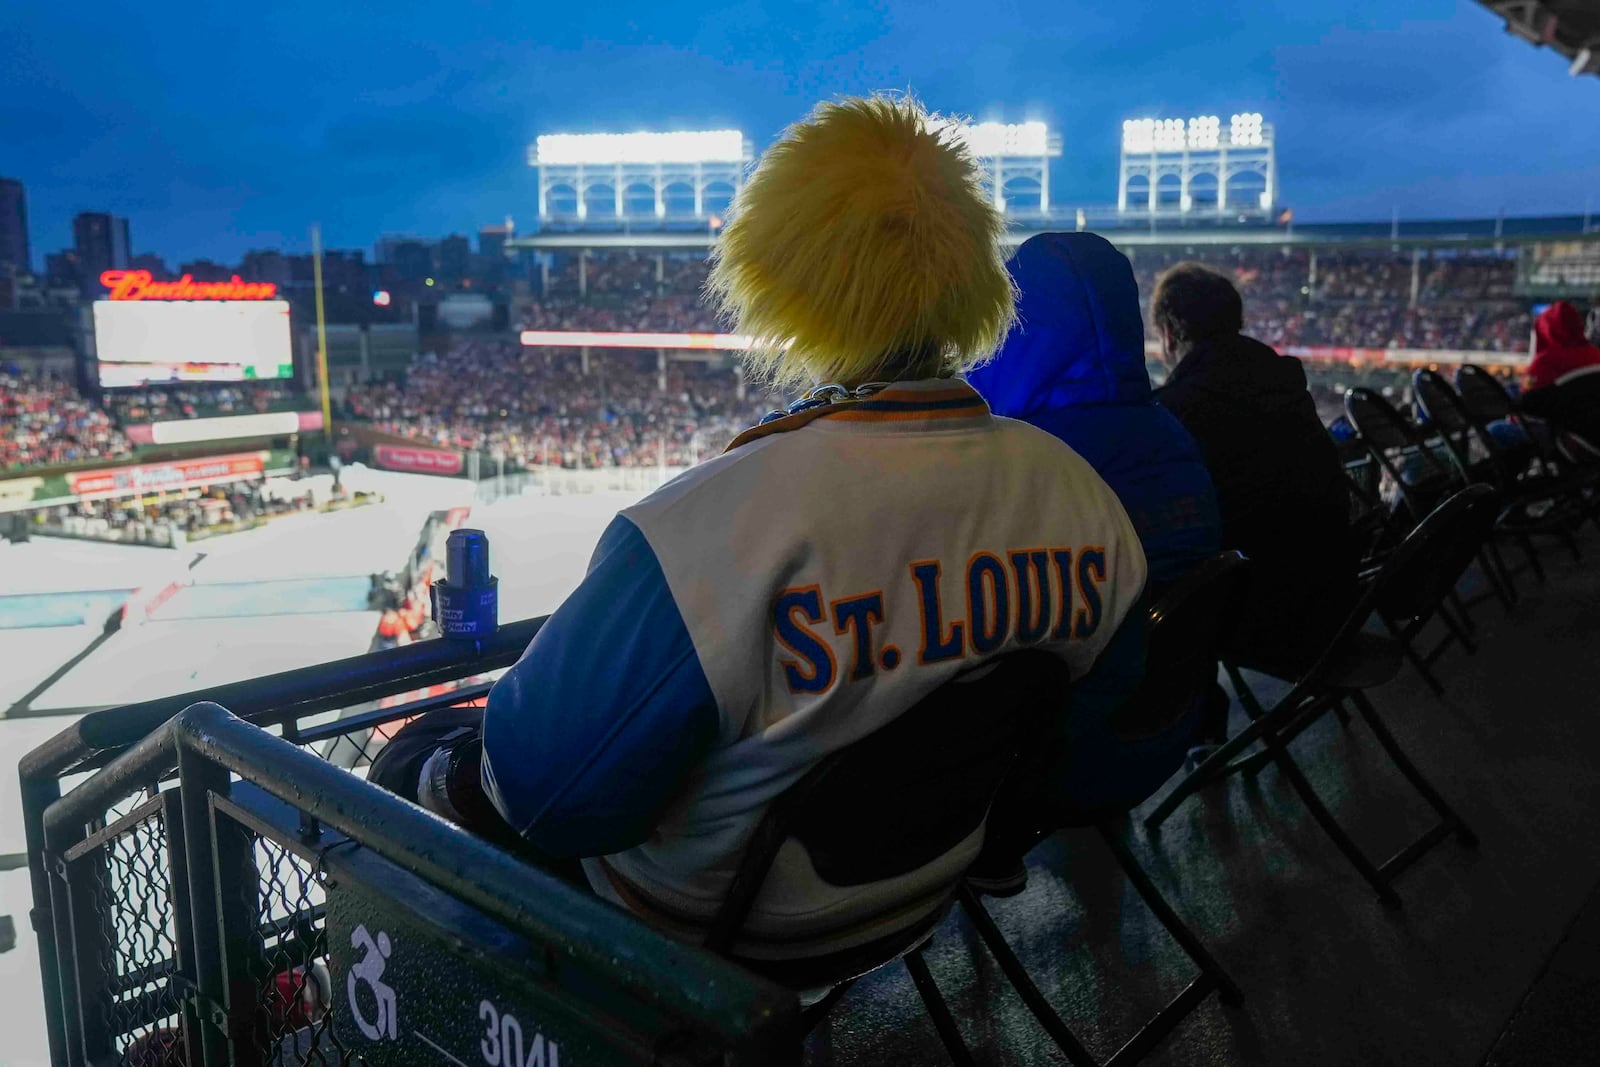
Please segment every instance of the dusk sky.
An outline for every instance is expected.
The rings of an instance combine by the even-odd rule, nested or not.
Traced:
[[[1120,122],[1127,117],[1261,111],[1277,128],[1282,201],[1303,221],[1478,216],[1584,211],[1586,196],[1600,212],[1600,78],[1570,79],[1562,57],[1512,38],[1482,6],[1462,0],[1312,0],[1115,3],[1019,0],[887,2],[489,2],[350,4],[288,0],[251,9],[235,4],[10,3],[0,38],[0,174],[26,183],[34,263],[70,243],[73,213],[101,209],[130,217],[135,252],[157,251],[171,263],[202,256],[233,262],[247,248],[308,248],[307,225],[320,220],[328,246],[370,248],[380,232],[468,233],[510,215],[524,231],[535,223],[535,179],[523,155],[537,133],[737,127],[762,146],[822,97],[880,89],[910,89],[941,111],[1012,121],[1041,118],[1064,135],[1051,192],[1059,205],[1113,202]]]

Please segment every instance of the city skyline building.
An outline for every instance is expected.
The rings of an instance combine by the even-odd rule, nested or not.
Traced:
[[[74,251],[77,258],[81,284],[85,291],[93,291],[99,284],[100,274],[109,269],[128,269],[130,257],[130,227],[127,219],[104,212],[81,212],[73,219]]]
[[[0,177],[0,271],[22,274],[31,274],[31,259],[26,208],[25,189],[21,182],[15,179]]]

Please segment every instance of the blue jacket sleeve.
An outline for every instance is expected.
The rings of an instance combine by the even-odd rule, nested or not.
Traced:
[[[594,856],[634,847],[649,837],[661,813],[716,742],[720,721],[715,699],[653,550],[635,524],[619,515],[602,535],[585,579],[544,625],[521,658],[491,689],[484,721],[483,786],[505,819],[535,847],[556,856]]]

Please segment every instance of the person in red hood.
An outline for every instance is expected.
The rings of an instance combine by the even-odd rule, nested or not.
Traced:
[[[1600,349],[1586,339],[1583,315],[1568,301],[1559,301],[1547,307],[1536,320],[1536,349],[1527,369],[1526,389],[1530,391],[1562,384],[1577,374],[1600,371]]]

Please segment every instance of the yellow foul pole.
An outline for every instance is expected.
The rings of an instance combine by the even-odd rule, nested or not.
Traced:
[[[331,404],[327,361],[320,225],[313,225],[311,231],[313,247],[313,264],[317,337],[317,361],[324,429],[331,447],[332,439]]]

